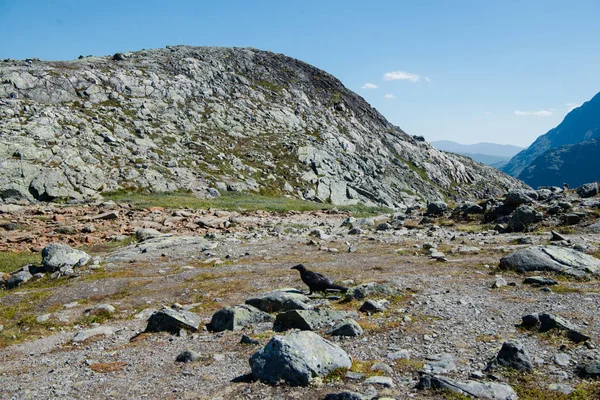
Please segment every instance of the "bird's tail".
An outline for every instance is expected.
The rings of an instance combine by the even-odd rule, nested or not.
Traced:
[[[330,284],[332,285],[329,285],[328,289],[339,290],[344,292],[348,290],[348,288],[340,285],[334,284]]]

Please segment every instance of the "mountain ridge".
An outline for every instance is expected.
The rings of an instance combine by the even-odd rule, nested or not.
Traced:
[[[21,61],[6,60],[0,64],[0,153],[4,172],[0,177],[0,197],[3,202],[26,202],[62,199],[81,200],[112,190],[125,189],[159,192],[190,190],[200,196],[215,196],[224,191],[246,191],[340,204],[374,204],[398,207],[445,199],[472,199],[498,195],[511,188],[525,187],[521,182],[467,159],[440,152],[418,137],[410,136],[390,123],[361,97],[345,88],[340,81],[328,73],[301,61],[282,55],[250,48],[169,46],[164,48],[63,62]]]

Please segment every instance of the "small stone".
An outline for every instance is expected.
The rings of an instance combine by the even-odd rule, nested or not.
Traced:
[[[553,360],[555,364],[560,366],[565,367],[569,366],[570,364],[571,359],[570,358],[567,354],[563,353],[557,353],[553,358]]]
[[[189,350],[185,350],[187,351],[184,351],[178,355],[175,361],[178,362],[183,362],[185,363],[197,361],[201,359],[202,358],[201,354],[194,351]]]
[[[259,345],[260,343],[258,340],[251,338],[250,337],[246,335],[242,335],[240,342],[242,344],[255,345]]]
[[[395,387],[395,385],[391,377],[379,376],[374,376],[367,378],[364,382],[364,384],[373,384],[380,385],[387,388],[391,388]]]
[[[495,281],[492,285],[492,288],[500,288],[508,285],[505,279],[501,277],[497,277]]]
[[[389,305],[389,301],[388,301],[384,299],[382,300],[368,300],[363,303],[359,310],[361,312],[369,314],[382,312],[386,310]]]
[[[393,372],[392,368],[387,364],[381,362],[377,362],[372,365],[370,369],[371,371],[382,372],[386,374],[391,375]]]

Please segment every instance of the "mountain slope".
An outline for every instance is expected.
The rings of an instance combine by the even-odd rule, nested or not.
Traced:
[[[536,158],[519,176],[533,187],[543,186],[562,185],[562,183],[568,183],[572,188],[588,182],[600,181],[600,137],[590,140],[549,150],[542,155]]]
[[[90,57],[70,62],[6,61],[0,64],[0,155],[2,170],[0,177],[0,198],[5,202],[86,198],[108,190],[131,189],[155,192],[191,190],[201,196],[215,196],[220,191],[252,191],[270,195],[283,195],[338,204],[366,203],[398,206],[445,198],[470,199],[497,195],[510,188],[523,187],[522,183],[499,172],[462,157],[440,152],[421,139],[410,136],[391,124],[359,96],[345,88],[340,81],[322,70],[283,55],[254,49],[171,46],[164,49],[147,50],[108,57]]]
[[[436,149],[462,154],[476,154],[510,158],[525,149],[523,147],[511,145],[505,145],[485,142],[467,145],[461,144],[453,141],[443,140],[438,141],[432,141],[431,143]]]
[[[522,151],[514,157],[504,166],[502,170],[512,176],[518,177],[524,169],[532,163],[535,159],[543,154],[548,150],[557,148],[561,146],[572,144],[595,138],[600,136],[600,92],[589,101],[571,111],[559,125],[538,138],[530,147]],[[553,184],[562,184],[562,182],[558,183]]]

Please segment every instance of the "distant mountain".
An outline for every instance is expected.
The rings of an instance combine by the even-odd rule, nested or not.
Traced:
[[[499,169],[509,161],[515,154],[524,149],[523,147],[490,143],[486,143],[486,142],[468,145],[461,144],[453,141],[442,140],[431,142],[432,145],[439,150],[455,153],[466,156],[476,161]]]
[[[543,186],[562,185],[562,183],[568,183],[571,187],[575,187],[585,183],[596,181],[600,181],[600,138],[594,139],[549,150],[542,155],[538,157],[526,168],[521,173],[518,177],[533,187]]]
[[[595,138],[600,136],[600,93],[598,93],[592,99],[581,106],[571,111],[559,125],[538,138],[530,147],[522,151],[510,160],[508,164],[504,166],[502,170],[512,176],[521,178],[520,174],[538,157],[542,155],[547,151],[552,149],[556,149],[562,146],[578,143]],[[552,184],[562,184],[562,181],[557,181]],[[528,183],[526,179],[522,178]]]
[[[523,147],[511,145],[505,145],[485,142],[467,145],[462,144],[452,141],[442,140],[440,141],[434,141],[430,143],[435,147],[440,150],[463,154],[467,153],[474,154],[487,155],[508,158],[512,157],[524,149]]]

